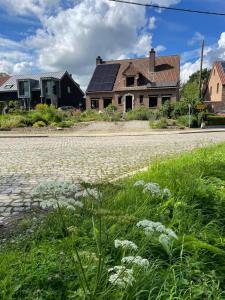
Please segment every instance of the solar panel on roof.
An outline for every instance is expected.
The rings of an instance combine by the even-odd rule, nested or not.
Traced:
[[[87,92],[100,91],[112,91],[120,66],[120,64],[107,64],[105,65],[98,65],[96,68],[92,78],[90,82],[88,87]]]

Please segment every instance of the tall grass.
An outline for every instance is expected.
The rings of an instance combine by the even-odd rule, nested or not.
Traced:
[[[150,166],[147,172],[137,174],[135,177],[112,184],[101,184],[95,187],[95,193],[85,184],[86,194],[80,198],[84,207],[74,210],[63,207],[48,210],[44,216],[39,212],[35,219],[27,218],[17,225],[17,233],[0,244],[0,299],[152,299],[225,299],[225,293],[225,224],[225,143],[217,146],[204,148],[165,160],[158,160]],[[138,256],[148,260],[148,267],[142,268],[131,264],[134,279],[131,285],[120,286],[116,283],[109,282],[110,276],[109,269],[122,264],[120,260],[129,255]],[[173,239],[167,243],[159,242],[158,233],[147,235],[135,225],[142,220],[149,220],[160,223],[167,228],[171,228],[179,238]],[[137,252],[127,248],[114,248],[114,240],[129,240],[138,246]],[[170,194],[166,197],[160,192],[152,192],[158,190],[170,189]],[[156,183],[149,185],[149,192],[143,192],[143,184]],[[71,203],[73,196],[70,189],[67,199]],[[67,200],[59,198],[59,204]],[[43,194],[40,201],[46,201]],[[61,194],[57,190],[56,199]],[[134,185],[137,181],[142,184]]]

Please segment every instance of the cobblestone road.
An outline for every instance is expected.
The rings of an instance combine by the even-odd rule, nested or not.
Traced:
[[[225,132],[217,133],[169,134],[138,136],[91,137],[77,137],[23,138],[0,138],[0,222],[4,222],[5,218],[27,210],[38,204],[31,201],[31,191],[35,185],[46,180],[86,181],[91,182],[113,179],[126,173],[148,165],[148,164],[155,156],[170,153],[179,152],[191,149],[195,147],[225,141]]]

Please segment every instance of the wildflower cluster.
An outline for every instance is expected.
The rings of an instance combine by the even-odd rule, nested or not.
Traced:
[[[112,273],[109,277],[109,282],[112,284],[117,286],[121,288],[125,288],[128,286],[132,286],[132,285],[135,280],[134,276],[133,275],[133,269],[128,269],[124,266],[116,266],[114,267],[109,269],[108,272],[111,273]]]
[[[113,268],[108,269],[109,273],[112,273],[109,278],[109,282],[112,284],[117,286],[121,288],[125,288],[128,286],[132,286],[133,282],[135,281],[134,272],[133,266],[135,266],[147,269],[149,266],[149,260],[145,259],[140,256],[126,256],[121,259],[121,261],[122,265],[113,267]],[[136,251],[138,250],[138,246],[134,243],[132,241],[124,240],[115,240],[114,245],[115,243],[115,248],[119,248],[120,247],[125,250],[132,250]],[[132,267],[128,269],[123,265],[126,264],[132,265]]]
[[[43,209],[65,207],[65,208],[74,210],[78,208],[83,208],[83,203],[77,199],[80,197],[80,189],[81,189],[80,185],[71,183],[70,182],[66,182],[48,181],[50,182],[40,183],[33,191],[32,196],[36,198],[40,201],[40,205]]]
[[[117,248],[121,247],[123,249],[128,250],[132,250],[136,251],[138,250],[138,246],[134,243],[130,241],[126,240],[115,240],[114,242],[115,248]]]
[[[102,193],[95,188],[94,189],[88,188],[86,189],[85,189],[83,193],[83,197],[91,197],[95,199],[96,200],[98,200],[102,198]]]
[[[168,228],[167,228],[160,222],[155,222],[147,220],[142,220],[137,223],[137,227],[142,228],[143,228],[146,235],[151,235],[157,232],[161,234],[160,236],[161,238],[166,236],[169,240],[171,238],[174,239],[178,239],[177,235],[176,234],[172,229]]]
[[[149,267],[149,262],[148,260],[143,258],[139,256],[127,256],[122,258],[121,262],[125,264],[127,263],[128,264],[132,264],[142,267],[146,268]]]
[[[162,196],[163,198],[167,198],[167,199],[171,197],[171,193],[169,189],[167,188],[161,189],[161,186],[160,188],[159,184],[151,182],[147,183],[144,182],[144,180],[139,180],[134,183],[134,187],[143,186],[143,193],[147,194],[151,194],[153,196]]]

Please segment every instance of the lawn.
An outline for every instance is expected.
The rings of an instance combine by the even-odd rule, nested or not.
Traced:
[[[111,184],[101,184],[97,186],[83,185],[85,192],[80,194],[75,184],[50,182],[40,186],[34,191],[34,197],[38,197],[45,212],[39,211],[23,219],[5,236],[0,245],[0,299],[113,299],[225,299],[225,143],[215,146],[203,148],[165,160],[156,160],[146,172],[138,174],[134,177]]]

